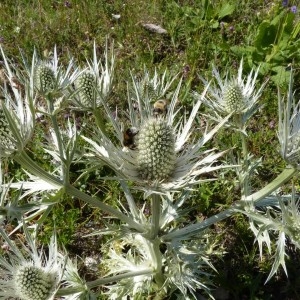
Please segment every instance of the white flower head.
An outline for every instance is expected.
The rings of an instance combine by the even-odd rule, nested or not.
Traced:
[[[57,98],[61,97],[64,94],[69,94],[70,87],[78,76],[78,68],[75,67],[73,59],[70,59],[69,63],[66,69],[61,65],[59,64],[59,60],[56,47],[54,47],[53,55],[46,59],[39,59],[35,52],[32,59],[32,68],[28,72],[31,79],[31,83],[36,90],[42,95],[45,96],[49,93]]]
[[[119,144],[114,144],[103,132],[97,132],[93,139],[83,137],[92,147],[93,155],[87,154],[88,159],[94,164],[104,163],[111,167],[117,174],[119,178],[135,182],[139,188],[149,192],[160,192],[175,191],[185,187],[190,187],[200,182],[199,175],[219,168],[222,166],[212,166],[223,153],[215,153],[211,150],[202,150],[203,145],[210,139],[227,120],[226,118],[210,132],[205,131],[198,141],[190,141],[194,122],[208,86],[204,91],[200,99],[194,105],[188,119],[179,116],[179,110],[175,111],[175,107],[178,97],[181,81],[178,85],[167,108],[158,114],[154,113],[153,104],[148,87],[152,86],[159,96],[166,95],[166,91],[170,86],[170,82],[165,82],[165,73],[161,79],[157,74],[151,79],[147,72],[144,80],[138,81],[133,78],[133,96],[129,91],[128,104],[129,108],[128,117],[130,124],[126,129],[120,121],[114,118],[107,105],[103,104],[108,117],[112,124]],[[128,132],[134,132],[134,136],[128,136],[134,140],[131,146],[127,139]]]
[[[49,247],[48,257],[46,257],[44,251],[38,251],[35,242],[31,237],[25,226],[24,227],[25,236],[28,246],[22,244],[25,254],[23,254],[24,251],[19,250],[15,243],[11,241],[3,229],[0,228],[0,232],[10,249],[7,255],[7,257],[3,256],[0,257],[0,272],[1,276],[0,285],[0,298],[3,299],[12,299],[10,298],[25,300],[46,300],[53,299],[59,285],[64,267],[64,261],[63,256],[57,251],[57,242],[55,236],[53,236],[50,242]]]
[[[259,70],[259,67],[254,73],[254,69],[252,69],[246,78],[243,78],[243,60],[242,58],[239,68],[237,76],[229,77],[228,73],[223,81],[218,70],[214,66],[213,71],[213,77],[217,84],[211,84],[204,79],[202,80],[207,88],[208,86],[208,93],[204,100],[204,103],[211,108],[214,114],[220,119],[229,114],[237,115],[241,115],[243,124],[256,112],[259,107],[258,102],[257,102],[261,95],[266,82],[263,83],[257,91],[255,85]],[[196,92],[195,97],[199,96]]]
[[[76,92],[72,100],[76,106],[82,109],[95,109],[100,106],[102,102],[106,100],[111,90],[114,74],[114,54],[113,50],[108,50],[108,43],[106,40],[106,45],[104,55],[104,63],[102,63],[102,58],[100,59],[97,58],[97,52],[96,45],[94,42],[93,57],[92,61],[87,60],[87,67],[82,70],[77,78],[75,82],[75,86]]]
[[[281,146],[280,151],[282,157],[285,161],[294,166],[299,168],[300,164],[300,103],[296,103],[293,91],[293,76],[291,71],[288,94],[286,103],[278,92],[278,109],[279,115],[278,134],[278,138]]]

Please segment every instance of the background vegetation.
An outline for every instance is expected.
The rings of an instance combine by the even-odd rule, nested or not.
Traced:
[[[261,65],[259,82],[270,79],[261,100],[265,107],[254,117],[250,125],[251,152],[258,158],[262,156],[262,163],[253,186],[262,187],[282,170],[285,164],[278,155],[277,126],[277,86],[283,94],[286,90],[291,67],[295,70],[295,88],[299,87],[300,41],[299,2],[275,0],[238,1],[178,0],[155,0],[151,1],[135,0],[126,1],[116,0],[55,1],[43,0],[1,0],[0,5],[0,42],[7,56],[18,62],[21,53],[30,58],[35,47],[42,56],[47,57],[56,44],[62,62],[67,62],[72,55],[79,62],[91,56],[94,40],[99,48],[99,54],[103,52],[106,37],[113,41],[116,55],[116,78],[109,106],[126,110],[126,81],[131,70],[138,74],[145,66],[152,71],[155,67],[162,72],[167,68],[173,74],[179,73],[185,79],[179,101],[189,111],[193,101],[187,92],[194,90],[201,92],[203,87],[199,77],[211,78],[212,63],[222,72],[236,71],[243,56],[245,65],[245,73],[255,66]],[[272,262],[267,256],[261,261],[256,247],[253,243],[253,236],[244,217],[239,216],[218,224],[215,229],[218,239],[224,243],[221,248],[226,249],[223,260],[214,263],[219,271],[214,280],[216,284],[216,299],[300,299],[300,255],[291,247],[287,264],[289,279],[281,272],[265,285]],[[91,232],[104,216],[102,212],[87,206],[75,199],[65,198],[52,212],[45,224],[41,241],[49,239],[55,221],[61,243],[74,255],[99,256],[99,249],[106,239],[99,237],[84,239],[82,235]],[[231,173],[213,183],[205,183],[196,190],[189,222],[212,215],[239,198],[240,192]],[[108,175],[111,170],[104,168],[80,179],[77,185],[102,198],[104,202],[114,204],[120,198],[118,185],[114,182],[104,182],[99,179],[103,174]],[[32,153],[46,169],[48,156],[41,155],[40,147],[48,125],[41,120],[38,125],[41,144],[30,145]],[[215,142],[215,146],[223,149],[235,143],[235,136],[223,131]],[[161,33],[148,30],[146,24],[160,25],[167,32]],[[6,169],[18,179],[23,176],[17,165]],[[82,267],[82,272],[93,279],[93,271]],[[205,121],[199,116],[199,127]],[[77,177],[80,167],[73,170]]]

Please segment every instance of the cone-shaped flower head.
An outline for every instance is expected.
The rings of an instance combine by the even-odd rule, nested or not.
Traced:
[[[88,71],[85,71],[77,78],[76,83],[76,84],[77,89],[78,87],[80,100],[82,105],[88,107],[94,107],[94,104],[96,100],[96,79],[94,74]]]
[[[9,247],[8,257],[2,256],[0,258],[0,271],[2,280],[0,282],[0,299],[6,299],[37,300],[52,300],[58,288],[59,283],[62,277],[62,273],[64,268],[64,258],[57,250],[57,242],[55,237],[52,238],[49,247],[48,258],[46,258],[44,252],[42,251],[38,253],[36,244],[25,227],[24,226],[25,238],[28,246],[23,245],[25,256],[23,255],[23,251],[19,250],[15,243],[11,241],[7,234],[0,228],[0,233]]]
[[[16,288],[16,292],[19,296],[21,298],[25,300],[45,300],[51,298],[54,290],[56,289],[57,281],[57,274],[55,273],[46,272],[41,268],[30,265],[23,265],[18,268],[14,277],[15,286]]]
[[[172,191],[177,191],[185,187],[189,187],[200,182],[199,175],[222,167],[220,166],[211,166],[222,153],[215,154],[212,150],[201,151],[202,146],[209,140],[229,118],[224,118],[221,123],[209,132],[204,132],[200,139],[193,143],[190,138],[193,123],[207,89],[203,93],[202,97],[194,105],[188,119],[175,117],[180,111],[175,112],[175,107],[181,83],[179,83],[165,112],[157,115],[154,111],[154,100],[151,105],[150,93],[144,91],[144,87],[155,86],[155,90],[160,100],[164,98],[174,79],[166,82],[166,72],[161,78],[156,74],[152,79],[147,72],[144,80],[138,81],[133,77],[133,89],[129,89],[128,101],[130,122],[131,126],[124,128],[122,123],[113,117],[109,107],[103,102],[103,106],[121,144],[116,146],[103,132],[98,131],[92,139],[84,137],[86,141],[92,145],[95,156],[88,155],[88,161],[94,165],[104,162],[112,168],[120,179],[135,182],[137,187],[150,193],[155,192],[163,193]]]
[[[96,44],[94,44],[93,55],[93,60],[86,60],[86,66],[80,73],[78,77],[75,82],[75,86],[76,92],[73,97],[71,97],[72,102],[74,103],[77,109],[79,108],[84,110],[95,109],[99,107],[104,100],[105,102],[109,95],[111,90],[114,73],[114,54],[113,50],[109,50],[107,41],[106,43],[105,51],[102,58],[98,60],[97,53],[97,49]]]
[[[37,89],[41,92],[44,93],[50,92],[54,89],[55,85],[55,75],[53,70],[50,65],[45,63],[41,63],[36,69],[35,80]]]
[[[233,82],[229,84],[225,87],[223,98],[224,96],[224,107],[228,113],[236,112],[240,112],[243,108],[244,104],[244,99],[241,86],[236,82]]]
[[[283,159],[288,163],[295,167],[300,168],[300,103],[296,101],[293,90],[293,75],[291,71],[289,86],[286,103],[278,92],[278,109],[279,115],[278,134],[278,138],[281,146],[280,153]]]
[[[155,180],[159,181],[167,179],[172,173],[175,167],[176,158],[175,157],[175,138],[172,129],[163,118],[151,118],[143,125],[139,133],[138,142],[138,151],[137,162],[140,175],[144,179],[153,181]]]
[[[53,102],[57,102],[61,101],[65,98],[69,98],[75,81],[79,74],[79,69],[75,67],[73,59],[70,59],[67,67],[60,65],[58,55],[57,55],[56,46],[53,51],[48,57],[44,58],[39,58],[35,51],[32,60],[32,65],[30,70],[27,70],[31,82],[30,83],[38,92],[43,97],[47,96],[48,99],[52,98]]]
[[[0,104],[0,149],[1,153],[5,153],[9,155],[13,152],[14,152],[14,145],[12,133],[10,129],[9,125],[6,119],[5,114]]]
[[[219,72],[216,68],[213,68],[213,80],[217,83],[210,84],[209,82],[202,78],[204,85],[208,88],[208,92],[203,102],[212,109],[212,117],[215,119],[220,120],[229,114],[238,115],[242,115],[242,123],[245,124],[250,117],[255,113],[260,106],[258,104],[258,100],[261,95],[266,82],[263,83],[257,91],[255,87],[259,69],[258,67],[255,73],[253,68],[246,79],[243,78],[243,60],[241,60],[237,76],[232,76],[226,75],[225,79],[222,78]],[[196,98],[199,96],[196,92],[194,94]]]

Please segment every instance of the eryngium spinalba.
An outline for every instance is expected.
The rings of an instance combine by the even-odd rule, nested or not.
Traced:
[[[232,83],[228,84],[225,88],[223,96],[224,98],[225,109],[226,109],[228,113],[233,113],[231,112],[239,113],[240,110],[243,109],[244,101],[244,99],[241,86],[240,86],[237,81]]]
[[[22,250],[13,242],[4,230],[0,226],[0,234],[10,249],[7,255],[0,255],[0,272],[1,276],[0,285],[0,299],[43,300],[53,300],[63,274],[66,256],[58,252],[57,245],[57,241],[55,235],[51,238],[46,256],[43,250],[38,250],[35,240],[33,240],[25,225],[23,223],[25,242],[22,246]]]
[[[35,84],[37,88],[40,92],[45,93],[49,92],[53,90],[55,86],[55,76],[54,72],[50,66],[45,63],[41,63],[37,68],[36,70],[35,77]]]
[[[95,75],[90,72],[86,71],[85,71],[77,78],[76,83],[76,87],[78,88],[79,92],[80,101],[83,106],[88,107],[93,107],[95,100],[96,93],[95,89],[96,85],[96,79]]]
[[[175,167],[176,158],[175,157],[175,138],[172,129],[163,118],[150,118],[142,127],[139,133],[138,144],[138,152],[137,161],[139,172],[142,178],[147,180],[156,181],[154,180],[161,181],[167,179],[171,174]]]
[[[56,289],[57,281],[57,274],[49,272],[46,272],[42,269],[38,267],[32,265],[18,266],[15,276],[14,274],[14,281],[17,295],[22,299],[27,300],[45,300],[51,298],[54,290]]]

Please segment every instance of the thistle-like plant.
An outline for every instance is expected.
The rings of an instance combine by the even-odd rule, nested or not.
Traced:
[[[2,52],[7,72],[8,84],[13,85],[13,74],[23,83],[23,89],[3,87],[5,98],[0,118],[3,153],[8,157],[14,153],[13,159],[27,170],[28,180],[6,184],[1,181],[3,220],[12,216],[19,221],[19,228],[28,221],[40,229],[55,203],[64,199],[65,194],[102,210],[107,214],[103,222],[107,228],[91,234],[111,235],[109,242],[100,249],[102,260],[95,270],[100,270],[97,280],[89,281],[79,272],[76,260],[61,260],[60,255],[49,255],[58,263],[43,262],[29,235],[24,248],[33,259],[29,263],[19,250],[13,250],[9,262],[1,257],[4,277],[0,283],[3,287],[2,295],[27,299],[51,299],[56,296],[66,299],[96,299],[98,294],[107,299],[143,299],[155,295],[159,298],[176,296],[187,299],[191,296],[196,299],[200,289],[211,296],[211,255],[222,253],[217,249],[218,239],[207,228],[240,212],[249,218],[249,224],[259,245],[261,257],[265,243],[272,250],[272,232],[277,236],[273,267],[268,278],[274,275],[280,264],[285,269],[285,240],[287,236],[299,248],[299,215],[298,202],[292,197],[278,197],[275,191],[298,172],[298,107],[291,113],[293,94],[290,87],[286,109],[281,97],[279,101],[280,118],[279,133],[282,157],[290,164],[277,178],[260,190],[254,192],[251,179],[261,159],[253,160],[253,156],[248,150],[247,122],[259,106],[258,101],[265,83],[256,91],[255,84],[258,73],[253,70],[243,79],[241,62],[237,76],[223,80],[217,70],[213,70],[217,85],[210,85],[206,80],[204,90],[196,96],[189,115],[184,112],[179,103],[181,81],[165,72],[161,76],[156,70],[153,76],[145,69],[142,78],[131,74],[131,79],[128,83],[128,109],[121,113],[110,108],[108,98],[112,85],[114,66],[114,54],[109,58],[107,45],[103,65],[97,57],[95,44],[92,59],[79,71],[71,60],[66,70],[58,64],[56,50],[51,60],[39,61],[35,53],[30,66],[24,64],[24,74],[13,70]],[[193,201],[192,190],[212,178],[202,178],[201,175],[211,171],[219,171],[225,166],[216,161],[229,150],[219,151],[206,147],[223,125],[238,131],[242,141],[241,154],[237,148],[231,151],[234,163],[242,189],[241,199],[229,205],[227,209],[191,224],[187,214]],[[116,180],[120,183],[119,202],[113,206],[86,190],[76,188],[77,174],[72,171],[77,162],[84,163],[86,172],[108,165],[115,173],[115,177],[104,176],[99,180]],[[27,154],[26,145],[32,134],[34,115],[27,124],[21,116],[34,113],[32,104],[35,99],[45,100],[47,105],[44,113],[49,123],[47,143],[42,150],[51,157],[47,171]],[[84,137],[70,115],[65,125],[60,123],[59,114],[66,107],[61,103],[71,103],[78,109],[89,112],[83,119]],[[203,101],[214,110],[215,127],[208,126],[199,134],[195,125]],[[40,200],[45,192],[51,196],[52,202],[36,201],[37,206],[27,210],[21,205],[33,196]],[[11,188],[19,188],[19,195],[7,205]],[[19,99],[16,95],[22,95],[29,104],[17,106],[13,98]],[[10,248],[18,249],[4,231],[0,230]],[[144,191],[142,208],[139,190],[132,194],[130,188]],[[16,281],[21,282],[18,288],[10,288]],[[14,121],[20,110],[20,121]],[[89,124],[92,116],[96,123]],[[29,230],[23,227],[26,237]],[[48,254],[59,252],[52,250]]]
[[[299,101],[297,102],[294,95],[293,88],[293,74],[291,71],[289,87],[286,100],[280,95],[280,91],[278,91],[278,112],[279,116],[278,137],[280,144],[280,153],[283,159],[284,159],[290,164],[295,167],[300,167],[300,114]]]
[[[0,48],[4,63],[4,75],[6,78],[5,85],[1,88],[1,92],[3,99],[0,100],[0,160],[6,157],[8,157],[20,151],[22,151],[32,136],[34,124],[33,106],[34,98],[28,87],[27,89],[28,82],[26,82],[27,78],[22,76],[17,69],[13,68],[10,62],[4,54],[2,48]]]
[[[108,118],[114,128],[118,144],[113,143],[100,129],[92,138],[83,137],[92,147],[91,149],[94,155],[88,154],[89,161],[93,161],[93,166],[107,164],[115,171],[119,180],[129,180],[135,182],[137,187],[149,193],[156,192],[162,193],[181,189],[185,187],[189,188],[201,182],[200,175],[224,167],[213,165],[217,158],[224,154],[224,152],[216,153],[212,150],[202,150],[203,147],[224,124],[227,118],[210,131],[205,130],[202,136],[197,140],[187,143],[192,133],[193,123],[197,115],[206,91],[206,88],[201,97],[194,104],[188,119],[178,117],[179,112],[175,110],[181,83],[179,83],[173,95],[169,105],[164,115],[154,116],[153,109],[154,100],[151,105],[149,98],[141,98],[140,93],[141,89],[140,84],[144,85],[146,78],[150,83],[154,80],[147,76],[143,81],[136,81],[133,76],[133,89],[129,89],[128,104],[129,109],[128,116],[128,128],[124,126],[121,120],[115,119],[107,105],[103,103]],[[138,132],[135,137],[136,149],[124,146],[124,133],[129,128],[135,128]],[[154,81],[164,85],[164,77],[158,81],[156,73]],[[165,93],[165,88],[157,84],[156,89]],[[165,86],[171,86],[169,81]],[[134,89],[134,94],[129,93]]]
[[[247,122],[250,118],[261,106],[258,101],[266,84],[266,81],[256,90],[256,84],[259,68],[255,72],[253,68],[245,79],[243,76],[243,60],[242,58],[237,75],[231,75],[227,73],[224,80],[218,70],[214,66],[213,71],[213,84],[202,78],[203,83],[208,89],[207,95],[203,102],[211,109],[212,117],[218,120],[222,119],[229,114],[233,114],[233,119],[227,124],[243,131]],[[194,93],[196,98],[200,96],[196,93]]]
[[[24,225],[24,234],[27,245],[21,243],[21,251],[18,247],[9,237],[4,230],[0,228],[0,234],[7,244],[8,248],[7,254],[0,257],[0,272],[1,276],[0,287],[0,295],[2,299],[10,299],[12,298],[24,300],[45,300],[54,299],[54,296],[58,288],[64,269],[64,256],[58,252],[56,238],[54,235],[52,238],[49,245],[49,252],[47,258],[43,250],[39,251],[37,249],[37,245],[30,235],[28,230]],[[25,249],[25,255],[23,253]]]
[[[113,51],[109,49],[107,41],[103,58],[105,58],[104,63],[97,56],[97,50],[96,45],[94,42],[93,60],[87,60],[85,65],[75,82],[76,95],[71,98],[73,102],[77,109],[86,110],[90,110],[95,114],[103,102],[107,100],[110,93],[114,76],[114,55]],[[96,114],[96,119],[104,117]]]

